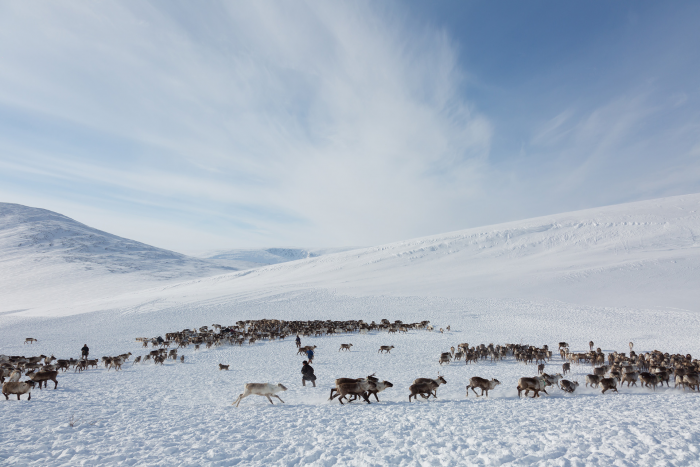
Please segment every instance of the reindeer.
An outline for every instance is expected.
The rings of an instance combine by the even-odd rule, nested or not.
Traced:
[[[621,379],[621,387],[624,382],[628,382],[628,386],[629,388],[630,384],[636,386],[637,380],[638,382],[639,373],[635,371],[629,371],[623,373]]]
[[[496,386],[502,384],[496,379],[489,380],[479,377],[472,377],[470,380],[470,384],[466,386],[466,397],[468,397],[470,387],[477,397],[479,396],[474,388],[481,388],[481,395],[488,397],[488,391],[495,388]]]
[[[525,390],[525,395],[526,397],[531,389],[534,393],[533,398],[540,397],[539,394],[540,391],[548,395],[546,388],[546,383],[545,378],[540,376],[535,378],[527,377],[519,378],[517,387],[519,399],[521,396],[521,392]]]
[[[599,381],[603,388],[602,391],[603,395],[607,390],[613,390],[617,393],[618,391],[616,387],[617,381],[615,378],[603,378]]]
[[[391,349],[395,348],[394,347],[393,345],[389,346],[380,346],[378,353],[384,353],[382,352],[390,353]]]
[[[563,377],[562,375],[558,373],[554,375],[550,375],[543,372],[542,376],[545,380],[545,386],[550,386],[557,385],[559,388],[559,382]]]
[[[38,383],[39,389],[43,388],[42,387],[42,382],[45,388],[50,380],[55,383],[54,389],[56,389],[58,384],[57,377],[59,371],[40,371],[31,375],[30,378],[33,382]]]
[[[431,392],[434,398],[437,398],[436,393],[438,387],[442,384],[446,384],[444,377],[438,374],[438,379],[422,378],[418,378],[414,380],[414,384],[434,383],[435,387]],[[424,398],[426,397],[421,394]]]
[[[415,397],[419,394],[425,399],[429,399],[430,395],[437,389],[438,385],[435,381],[429,379],[429,382],[420,383],[416,383],[412,384],[409,388],[410,393],[409,396],[409,402],[411,402],[411,398],[417,399]]]
[[[13,394],[17,395],[17,399],[20,400],[20,395],[28,394],[28,400],[32,399],[31,398],[31,391],[35,383],[30,380],[23,382],[7,382],[3,383],[2,388],[2,392],[5,396],[7,401],[9,399],[9,395]]]
[[[562,380],[560,382],[560,386],[562,390],[569,393],[573,393],[575,390],[579,385],[580,384],[576,381]]]
[[[342,350],[351,351],[350,346],[351,348],[353,344],[341,344],[339,350],[340,351]]]
[[[562,365],[563,374],[566,375],[566,373],[571,371],[570,368],[570,363],[568,362]]]
[[[300,347],[298,350],[297,355],[302,354],[307,354],[305,353],[309,350],[314,350],[318,347],[314,345],[312,346],[308,346]]]
[[[641,385],[645,387],[653,387],[654,391],[659,381],[658,375],[646,372],[642,372],[639,376],[641,380]]]
[[[362,381],[354,383],[343,383],[336,386],[337,393],[330,398],[339,397],[339,402],[344,405],[342,401],[347,395],[362,396],[367,403],[370,404],[368,391],[374,391],[377,387],[373,381]]]
[[[585,379],[587,388],[590,383],[591,387],[595,386],[597,388],[599,385],[601,377],[597,375],[593,375],[589,374],[590,375],[586,375]]]
[[[286,387],[280,383],[273,384],[271,383],[247,383],[244,387],[244,392],[239,395],[237,399],[233,403],[237,408],[242,399],[250,395],[258,395],[267,397],[271,404],[274,405],[270,396],[277,397],[283,404],[284,402],[277,394],[278,392],[287,391]]]
[[[356,383],[366,381],[370,381],[376,383],[378,382],[378,378],[376,378],[374,373],[364,378],[352,379],[354,378],[339,378],[335,380],[335,385],[330,391],[330,396],[328,400],[332,400],[335,392],[337,392],[337,387],[341,384]]]
[[[689,386],[691,390],[700,390],[700,377],[696,372],[691,374],[687,374],[683,376],[682,382],[684,389]]]

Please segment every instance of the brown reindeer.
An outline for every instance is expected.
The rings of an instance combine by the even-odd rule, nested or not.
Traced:
[[[481,396],[485,396],[488,397],[488,391],[495,388],[496,386],[502,384],[496,379],[489,380],[479,377],[472,377],[470,380],[470,384],[466,386],[466,392],[467,398],[470,387],[477,397],[479,396],[474,388],[481,388]]]

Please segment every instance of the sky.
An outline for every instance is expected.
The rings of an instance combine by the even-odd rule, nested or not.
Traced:
[[[368,246],[467,228],[592,207],[700,192],[700,3],[640,1],[489,1],[395,2],[259,1],[21,2],[0,0],[0,200],[53,210],[110,233],[185,253],[226,248]]]

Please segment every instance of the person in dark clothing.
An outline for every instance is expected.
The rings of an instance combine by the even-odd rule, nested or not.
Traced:
[[[84,345],[81,349],[82,358],[83,360],[87,360],[89,353],[89,349],[86,343]]]
[[[296,344],[297,348],[300,348],[301,346],[301,340],[298,334],[296,337]]]
[[[306,353],[307,355],[309,365],[311,363],[312,363],[314,357],[314,353],[312,349],[308,349]]]
[[[160,336],[158,336],[157,340],[158,344],[162,344],[164,341],[164,339]]]
[[[302,375],[302,385],[305,386],[305,381],[311,381],[314,387],[316,387],[315,381],[316,377],[314,373],[314,370],[308,362],[304,361],[301,371]]]

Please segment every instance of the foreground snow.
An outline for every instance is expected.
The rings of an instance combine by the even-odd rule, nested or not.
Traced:
[[[625,349],[630,339],[640,351],[658,349],[699,354],[700,318],[695,313],[572,306],[557,302],[540,303],[518,300],[475,300],[414,297],[353,297],[316,292],[307,294],[281,293],[263,300],[234,296],[228,306],[198,304],[144,313],[121,310],[55,318],[20,319],[11,315],[0,316],[0,354],[54,353],[58,357],[74,356],[86,341],[93,356],[112,355],[130,351],[136,356],[146,353],[133,338],[163,334],[172,330],[261,317],[316,319],[333,318],[418,321],[426,318],[439,326],[452,325],[451,333],[415,331],[400,335],[376,333],[302,339],[304,344],[317,344],[317,388],[301,387],[300,365],[293,339],[198,351],[182,350],[186,363],[128,365],[121,373],[101,369],[59,375],[58,390],[34,390],[32,401],[0,401],[0,463],[48,465],[123,463],[127,465],[301,465],[452,465],[456,464],[629,465],[659,464],[695,465],[700,461],[699,394],[672,389],[620,388],[620,394],[601,395],[599,390],[582,387],[570,396],[556,389],[539,399],[517,399],[516,378],[535,374],[537,368],[513,362],[438,365],[438,354],[461,342],[484,343],[528,342],[553,346],[565,339],[577,350],[585,350],[590,338],[606,352]],[[374,373],[396,385],[380,395],[381,403],[340,405],[326,400],[335,377],[358,377]],[[285,403],[271,406],[263,397],[247,397],[237,409],[231,405],[246,382],[283,382],[290,390],[280,394]],[[415,377],[436,376],[439,370],[449,383],[438,390],[438,401],[407,403],[408,387]],[[464,394],[470,376],[495,377],[502,382],[487,399]],[[574,367],[571,379],[582,381],[590,366]],[[377,354],[379,345],[395,345],[390,355]],[[561,370],[558,355],[547,367],[552,372]],[[337,352],[341,343],[353,343],[353,352]],[[40,340],[36,345],[21,344],[30,335]],[[217,363],[231,364],[231,371],[218,371]]]

